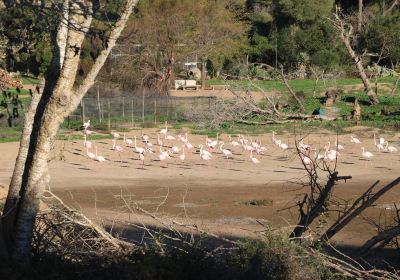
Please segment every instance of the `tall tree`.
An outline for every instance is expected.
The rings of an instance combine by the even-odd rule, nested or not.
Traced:
[[[38,100],[38,106],[34,111],[33,123],[25,122],[24,132],[30,132],[29,137],[22,135],[18,159],[14,173],[22,174],[22,180],[13,180],[10,185],[8,194],[2,217],[4,238],[7,246],[7,252],[14,260],[25,261],[29,260],[33,228],[38,210],[40,199],[45,189],[45,185],[49,183],[48,166],[49,157],[59,128],[66,116],[76,109],[81,100],[88,90],[94,83],[96,77],[124,28],[132,11],[138,0],[126,0],[121,10],[121,16],[112,23],[105,46],[99,53],[82,82],[76,83],[77,74],[84,40],[91,28],[93,17],[93,6],[98,1],[72,0],[64,0],[61,9],[62,16],[57,29],[57,33],[53,36],[54,47],[52,63],[46,77],[46,83],[42,94]]]
[[[110,61],[113,65],[113,71],[120,80],[132,82],[131,73],[139,73],[137,84],[141,84],[158,89],[161,93],[166,93],[178,67],[178,62],[184,62],[187,56],[196,57],[206,57],[216,64],[225,58],[229,58],[238,53],[245,39],[245,25],[237,19],[234,12],[230,8],[230,0],[216,1],[168,0],[151,0],[140,2],[137,8],[138,12],[133,20],[129,22],[120,45],[115,51],[113,57]]]

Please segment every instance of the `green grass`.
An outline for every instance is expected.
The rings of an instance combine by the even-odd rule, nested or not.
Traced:
[[[250,82],[246,80],[210,80],[206,82],[210,85],[224,85],[228,84],[235,88],[250,89],[256,92],[258,86],[265,91],[273,91],[286,92],[287,90],[285,85],[280,81],[252,81]],[[294,91],[302,91],[306,93],[312,93],[314,88],[314,80],[308,79],[302,80],[289,80],[288,82]],[[349,79],[326,80],[326,87],[342,88],[345,86],[357,85],[363,82],[359,79],[355,78]],[[395,77],[386,77],[378,79],[378,83],[388,83],[393,84],[395,80]],[[323,81],[319,81],[317,85],[316,90],[318,92],[326,90],[325,86]],[[251,86],[252,83],[256,85],[257,87]]]

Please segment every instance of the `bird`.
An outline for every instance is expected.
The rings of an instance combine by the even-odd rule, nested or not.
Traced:
[[[133,144],[133,141],[130,139],[126,138],[125,132],[123,136],[124,138],[124,143],[128,145],[130,148]]]
[[[218,138],[219,136],[217,132],[217,139],[215,140],[209,139],[207,134],[206,139],[206,145],[210,148],[214,149],[218,144],[219,143]]]
[[[121,146],[117,145],[116,146],[116,141],[118,140],[114,139],[111,141],[113,141],[113,145],[112,150],[113,150],[118,153],[119,159],[120,157],[120,162],[122,162],[121,153],[123,152],[123,148]]]
[[[340,153],[334,150],[330,150],[325,152],[325,160],[334,161],[336,161],[338,157],[340,154]]]
[[[134,147],[136,151],[136,152],[140,154],[145,152],[145,149],[137,146],[137,138],[138,137],[134,136]]]
[[[96,155],[94,153],[90,152],[89,153],[89,149],[87,146],[86,153],[87,155],[90,159],[95,160],[96,159]]]
[[[149,140],[149,136],[145,134],[142,133],[142,140],[147,143]]]
[[[186,142],[185,145],[188,150],[189,150],[193,149],[193,145],[189,142]]]
[[[165,135],[165,139],[167,140],[171,140],[171,141],[175,140],[175,137],[171,135]]]
[[[282,143],[278,146],[283,150],[285,156],[287,156],[286,150],[287,151],[289,147],[288,144]]]
[[[162,138],[161,140],[159,133],[157,136],[157,145],[162,146],[163,146],[163,143]]]
[[[98,162],[103,162],[107,160],[102,156],[99,156],[98,153],[98,149],[96,145],[95,147],[95,160],[100,161]]]
[[[353,135],[351,135],[350,138],[350,142],[355,144],[359,144],[362,142],[357,138],[353,137]]]
[[[387,141],[386,143],[385,150],[391,153],[399,151],[398,150],[396,147],[391,146],[390,147],[388,142]]]
[[[200,151],[200,157],[202,157],[200,158],[209,158],[205,160],[211,159],[212,156],[210,152],[206,150],[203,149],[203,145],[199,145]],[[204,154],[204,157],[203,157]]]
[[[253,157],[253,150],[251,150],[250,153],[250,158],[252,162],[252,163],[257,164],[261,163],[260,162],[257,158]]]
[[[182,153],[179,157],[179,159],[183,162],[185,159],[185,147],[183,144],[182,149]]]
[[[344,146],[340,144],[339,145],[336,139],[335,142],[335,148],[336,146],[338,151],[343,150],[344,150]]]
[[[231,139],[233,138],[229,135],[229,139],[232,146],[235,147],[236,147],[240,146],[240,143]]]
[[[376,138],[375,132],[374,134],[374,144],[380,153],[383,150],[385,150],[385,146],[384,145],[385,141],[384,138],[380,137],[382,138],[379,138],[379,143],[377,143]],[[382,140],[383,138],[383,142],[382,144]]]
[[[171,149],[171,152],[174,153],[179,153],[180,151],[180,150],[177,146],[173,146]]]
[[[88,120],[88,121],[83,123],[82,128],[86,131],[90,126],[90,120]]]
[[[167,121],[165,121],[165,129],[161,129],[159,133],[165,135],[167,135],[168,130],[167,127]]]
[[[120,134],[114,131],[113,130],[110,134],[116,139],[120,137]]]
[[[85,133],[84,138],[84,147],[86,147],[90,149],[92,148],[92,142],[91,141],[87,141],[87,137]]]
[[[224,155],[227,159],[231,156],[232,156],[232,152],[230,150],[226,149],[224,149],[222,148],[225,143],[221,141],[220,150]]]
[[[139,160],[143,161],[142,162],[142,170],[144,168],[144,164],[145,158],[144,153],[140,153],[139,156]]]
[[[369,162],[374,155],[370,152],[366,151],[365,150],[365,149],[366,148],[362,147],[362,156],[368,160]]]

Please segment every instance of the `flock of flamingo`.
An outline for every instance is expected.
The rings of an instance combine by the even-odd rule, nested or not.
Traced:
[[[216,153],[222,154],[225,159],[233,158],[234,153],[248,156],[248,160],[254,164],[260,164],[262,156],[266,154],[267,148],[262,144],[260,140],[254,140],[249,137],[247,138],[239,134],[235,140],[228,134],[229,139],[226,143],[220,140],[218,133],[216,139],[211,139],[206,135],[204,145],[200,144],[195,147],[189,140],[188,134],[175,136],[170,133],[168,129],[167,123],[165,123],[165,127],[158,132],[157,137],[157,144],[151,143],[149,135],[142,134],[139,142],[136,135],[133,140],[126,137],[125,133],[121,134],[115,131],[111,132],[113,138],[111,148],[118,156],[122,163],[122,154],[126,150],[132,149],[138,156],[143,168],[145,163],[146,158],[159,161],[162,167],[168,167],[168,162],[175,159],[184,162],[186,159],[186,152],[195,149],[199,156],[199,159],[206,162],[212,160]],[[304,139],[301,139],[296,146],[302,161],[306,166],[311,166],[313,162],[322,161],[337,161],[345,147],[336,142],[332,150],[330,141],[321,149],[316,149],[312,145],[304,143]],[[84,141],[83,144],[86,149],[86,156],[95,161],[104,162],[108,159],[98,154],[98,147],[88,140],[88,136],[94,132],[89,130],[90,124],[90,119],[83,124]],[[376,138],[374,133],[374,145],[378,152],[396,153],[399,150],[395,147],[389,145],[389,142],[382,137]],[[350,135],[350,144],[355,148],[361,145],[361,156],[365,159],[370,162],[375,154],[365,150],[361,140]],[[289,144],[284,142],[276,137],[275,132],[272,132],[272,144],[281,150],[286,158],[289,147]],[[154,146],[158,145],[158,151]],[[121,145],[117,141],[122,141]]]

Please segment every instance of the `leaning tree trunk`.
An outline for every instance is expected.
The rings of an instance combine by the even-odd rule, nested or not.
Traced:
[[[339,31],[339,37],[346,48],[350,56],[356,65],[357,70],[362,80],[364,87],[365,92],[368,96],[372,104],[378,104],[379,102],[376,96],[373,91],[372,87],[364,69],[362,58],[360,55],[357,55],[352,46],[352,40],[354,29],[352,25],[346,22],[339,17],[338,12],[336,12],[335,16],[335,20],[334,24]]]
[[[64,60],[62,60],[63,53],[61,53],[58,66],[61,70],[58,80],[46,79],[45,91],[41,99],[35,115],[28,151],[28,155],[24,164],[24,168],[15,217],[11,252],[13,260],[25,261],[29,259],[33,229],[41,198],[48,180],[48,162],[50,153],[60,126],[66,116],[76,108],[84,95],[93,84],[95,79],[126,24],[134,6],[139,0],[127,0],[124,8],[123,13],[112,29],[106,47],[96,59],[91,69],[79,87],[74,88],[80,56],[81,47],[86,34],[90,27],[92,19],[91,10],[91,4],[83,0],[78,0],[69,4],[68,26],[73,26],[67,29],[59,28],[56,43],[62,50],[64,45],[65,53]],[[20,150],[21,158],[24,150]],[[84,10],[90,11],[86,14]],[[66,36],[61,36],[63,32]],[[66,0],[64,4],[70,1]]]

